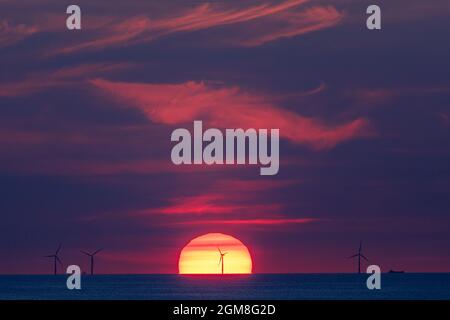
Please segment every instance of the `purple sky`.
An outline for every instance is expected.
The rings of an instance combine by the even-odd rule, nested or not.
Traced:
[[[365,255],[384,270],[401,269],[408,271],[450,271],[450,44],[449,1],[378,1],[383,13],[382,31],[370,31],[365,28],[366,8],[372,2],[352,0],[216,1],[112,1],[107,2],[78,1],[82,11],[82,31],[68,31],[65,26],[66,6],[57,0],[25,1],[0,0],[0,273],[51,273],[52,262],[43,258],[62,244],[61,256],[65,264],[79,264],[87,271],[88,259],[79,252],[104,248],[95,264],[99,273],[176,273],[179,252],[193,237],[214,231],[232,235],[248,246],[254,262],[254,272],[354,272],[357,265],[346,257],[355,253],[361,239]],[[202,120],[207,128],[280,128],[280,173],[275,176],[260,176],[258,166],[173,166],[170,159],[170,134],[176,127],[192,128],[192,120]]]

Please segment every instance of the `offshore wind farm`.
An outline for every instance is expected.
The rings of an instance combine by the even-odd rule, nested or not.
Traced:
[[[450,299],[450,273],[407,273],[390,271],[382,273],[382,290],[367,290],[366,281],[369,275],[365,272],[369,262],[362,250],[362,241],[360,241],[357,253],[347,259],[357,258],[357,270],[349,263],[347,273],[308,273],[270,274],[229,272],[235,270],[226,267],[225,257],[229,256],[231,266],[237,262],[242,264],[240,250],[228,235],[212,234],[196,238],[187,244],[180,255],[180,274],[104,274],[99,270],[94,271],[94,257],[104,250],[100,248],[91,252],[82,250],[79,252],[89,258],[89,274],[81,276],[82,290],[69,291],[65,286],[64,266],[60,257],[63,246],[59,245],[55,253],[44,257],[52,258],[55,266],[60,265],[59,273],[55,267],[53,274],[47,275],[0,275],[0,299],[102,299],[106,300],[125,299],[151,299],[188,300],[192,299],[241,300],[253,299],[272,300],[322,299],[379,300],[399,299],[406,300],[429,299]],[[184,272],[185,264],[204,268],[210,265],[212,269],[202,269],[202,273]],[[207,239],[211,240],[210,251],[207,250]],[[197,261],[186,261],[186,251],[188,256]],[[219,241],[223,242],[221,246],[215,246]],[[206,256],[208,261],[203,260]]]

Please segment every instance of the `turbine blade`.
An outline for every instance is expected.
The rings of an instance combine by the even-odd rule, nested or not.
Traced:
[[[83,251],[79,251],[82,253],[89,256],[92,254],[87,253],[89,252]]]
[[[219,260],[218,266],[220,266],[220,264],[222,260],[222,255]]]
[[[348,259],[356,257],[359,255],[357,254],[347,257],[350,258]]]
[[[59,252],[61,248],[61,244],[60,243],[56,251],[55,255],[57,255]]]
[[[58,261],[61,266],[62,266],[62,263],[59,257],[57,256],[55,256],[56,260]]]
[[[222,253],[219,247],[217,247],[217,248],[221,255],[222,255]]]
[[[98,253],[103,250],[102,248],[97,250],[93,253],[92,254],[92,255],[96,255]]]
[[[47,256],[42,256],[44,257],[51,258],[49,257],[54,257],[54,255],[45,255]]]
[[[362,253],[360,256],[367,261],[369,261]]]

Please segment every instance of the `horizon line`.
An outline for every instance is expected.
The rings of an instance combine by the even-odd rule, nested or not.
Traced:
[[[260,275],[331,275],[342,274],[342,275],[349,274],[359,274],[355,272],[285,272],[283,273],[269,272],[266,273],[227,273],[223,274],[219,273],[189,274],[171,273],[98,273],[93,275],[86,273],[80,275],[85,276],[115,276],[113,275],[121,276],[134,275],[138,276],[149,275],[168,275],[191,276],[237,276]],[[54,276],[56,274],[44,273],[0,273],[0,276]],[[415,271],[409,272],[405,271],[399,274],[450,274],[450,271]],[[55,276],[65,276],[71,275],[66,273],[60,273]],[[390,274],[389,270],[384,272],[380,272],[383,274]],[[365,275],[370,273],[361,272],[360,275]]]

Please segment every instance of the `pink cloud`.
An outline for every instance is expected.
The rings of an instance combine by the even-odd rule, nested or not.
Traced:
[[[57,50],[53,53],[59,54],[63,53],[64,54],[87,49],[98,49],[118,45],[123,45],[149,29],[152,24],[149,18],[142,16],[137,16],[120,22],[112,21],[103,27],[104,31],[97,30],[100,34],[95,39],[70,46]]]
[[[129,216],[150,219],[156,216],[160,217],[164,216],[167,224],[195,224],[195,220],[205,224],[217,224],[221,221],[228,221],[223,224],[248,224],[252,221],[259,225],[272,223],[275,224],[282,224],[285,218],[281,213],[284,209],[283,203],[273,202],[261,201],[265,194],[279,188],[290,185],[295,182],[288,180],[270,180],[224,179],[216,181],[207,188],[207,192],[191,195],[177,196],[167,199],[165,205],[131,212]],[[307,222],[310,220],[300,219],[302,220],[291,219],[293,223]],[[210,217],[213,216],[215,220],[205,220],[205,217]],[[263,215],[264,219],[260,219]]]
[[[217,182],[216,185],[218,190],[250,190],[253,192],[257,192],[269,190],[277,189],[294,185],[300,182],[296,180],[265,180],[261,179],[249,180],[241,180],[231,179],[229,180],[222,180]]]
[[[200,220],[180,222],[176,224],[183,225],[218,225],[268,225],[272,226],[275,225],[298,224],[303,224],[315,222],[320,221],[319,219],[309,218],[297,218],[293,219],[285,218],[263,218],[259,219],[227,219],[205,220]]]
[[[353,90],[352,92],[348,92],[348,95],[356,98],[360,103],[371,104],[383,103],[387,101],[406,96],[436,95],[437,94],[446,94],[450,93],[450,85],[446,84],[441,85],[434,85],[412,86],[402,86],[390,88],[368,88]]]
[[[318,120],[300,115],[291,111],[275,106],[272,102],[271,97],[263,94],[244,92],[237,87],[217,87],[208,85],[202,82],[187,82],[180,84],[154,84],[115,82],[99,79],[90,81],[94,86],[103,90],[120,103],[139,108],[153,122],[174,125],[191,122],[198,119],[205,121],[209,126],[221,128],[279,128],[281,137],[295,143],[308,145],[317,149],[330,148],[341,142],[365,135],[368,124],[367,120],[360,118],[341,125],[328,125]]]
[[[0,47],[5,47],[16,43],[38,32],[38,27],[34,26],[28,26],[24,24],[14,24],[7,20],[2,20],[0,23]]]
[[[178,197],[170,199],[168,205],[163,207],[149,209],[136,213],[136,215],[146,215],[155,213],[168,215],[177,214],[185,215],[186,214],[194,214],[198,215],[207,214],[218,214],[220,215],[246,212],[249,214],[260,213],[258,214],[275,213],[280,211],[282,206],[279,204],[243,204],[236,200],[244,198],[250,201],[251,197],[248,194],[244,195],[232,196],[233,192],[228,190],[221,194],[212,193],[193,196]]]
[[[274,4],[268,2],[243,8],[222,3],[218,4],[205,3],[192,8],[182,10],[171,16],[152,19],[142,14],[123,21],[114,20],[109,23],[90,40],[61,49],[56,52],[65,54],[77,51],[101,49],[112,46],[121,46],[134,43],[149,42],[162,37],[181,32],[192,32],[222,26],[239,25],[239,32],[233,31],[228,32],[220,39],[216,39],[217,42],[246,46],[256,46],[282,38],[292,37],[330,27],[340,23],[344,15],[332,7],[316,7],[305,9],[301,6],[310,0],[288,0]]]
[[[333,7],[314,7],[300,12],[284,12],[273,16],[267,19],[266,23],[262,23],[261,26],[256,26],[248,29],[239,35],[238,39],[233,39],[230,41],[243,46],[256,46],[283,38],[293,37],[331,27],[338,24],[342,21],[344,14],[338,11]]]
[[[12,82],[2,83],[0,87],[0,96],[5,96],[7,97],[24,95],[37,92],[43,90],[53,87],[71,84],[74,84],[75,82],[91,76],[123,69],[131,65],[126,63],[112,64],[102,64],[85,64],[72,67],[67,67],[48,72],[38,72],[30,74],[21,80]]]

